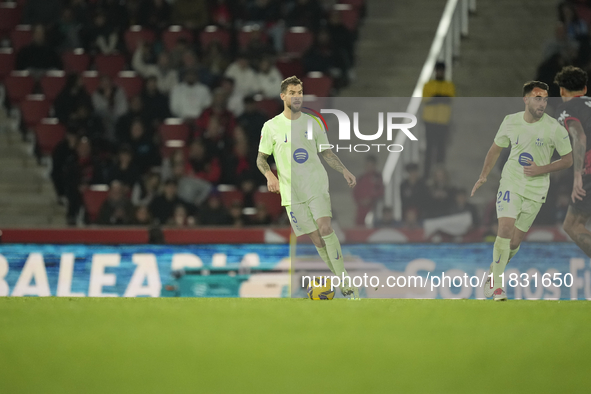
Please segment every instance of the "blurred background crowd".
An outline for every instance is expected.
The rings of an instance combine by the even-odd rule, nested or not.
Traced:
[[[355,42],[359,23],[364,14],[364,1],[302,0],[27,0],[18,2],[3,2],[0,14],[2,100],[5,113],[21,115],[20,127],[24,139],[34,139],[39,162],[51,155],[51,177],[60,202],[67,207],[67,224],[128,224],[219,225],[247,226],[286,222],[277,196],[267,193],[255,162],[262,123],[281,112],[280,82],[290,75],[303,76],[306,94],[324,97],[335,94],[354,79]]]

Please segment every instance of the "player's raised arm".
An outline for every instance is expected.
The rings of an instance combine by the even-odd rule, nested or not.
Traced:
[[[487,180],[488,175],[496,163],[501,152],[503,148],[499,146],[493,142],[486,156],[484,163],[483,168],[480,175],[471,192],[471,196],[473,196],[477,189],[481,187]]]
[[[258,168],[267,180],[267,186],[269,191],[275,193],[279,193],[280,189],[279,188],[279,182],[276,176],[273,174],[267,161],[269,155],[266,154],[259,151],[257,158],[257,166]]]
[[[322,156],[329,166],[339,172],[342,173],[348,184],[351,188],[355,187],[356,183],[356,178],[351,172],[347,170],[345,166],[332,150],[326,149],[321,152]]]

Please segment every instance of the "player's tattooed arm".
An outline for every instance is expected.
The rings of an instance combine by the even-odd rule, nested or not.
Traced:
[[[280,193],[280,187],[279,182],[277,178],[273,173],[267,161],[269,155],[263,153],[259,151],[257,158],[257,166],[261,172],[267,179],[267,187],[270,192],[276,193]]]
[[[327,149],[323,151],[322,150],[321,154],[329,166],[339,172],[342,173],[348,184],[351,188],[355,187],[356,183],[356,177],[349,171],[347,169],[338,157],[331,149]]]
[[[569,120],[567,123],[568,128],[567,129],[571,135],[573,140],[573,151],[572,153],[574,165],[574,177],[573,188],[571,194],[571,199],[573,203],[578,200],[582,200],[586,193],[585,189],[583,187],[583,183],[582,179],[586,149],[586,136],[583,128],[580,122],[576,120]]]
[[[328,149],[327,149],[323,151],[322,150],[321,154],[329,166],[337,171],[341,173],[346,169],[342,162],[341,161],[332,150]]]
[[[259,151],[258,154],[256,162],[258,168],[264,176],[265,175],[271,171],[270,167],[267,161],[269,155],[263,153]]]
[[[583,169],[586,150],[586,136],[582,126],[580,122],[575,120],[569,120],[568,123],[568,130],[571,135],[573,139],[573,153],[574,169],[575,173],[582,173]]]

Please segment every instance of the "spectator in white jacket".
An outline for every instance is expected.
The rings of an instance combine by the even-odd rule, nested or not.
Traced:
[[[209,88],[198,81],[196,70],[189,70],[185,73],[184,82],[177,85],[172,89],[170,99],[170,109],[172,114],[177,117],[187,120],[195,119],[199,117],[203,110],[211,104],[211,94]]]
[[[115,137],[115,124],[120,117],[128,111],[128,104],[126,96],[122,89],[115,85],[109,76],[105,75],[101,77],[99,88],[92,94],[92,102],[95,112],[102,120],[104,125],[107,138],[113,140]]]
[[[256,75],[261,92],[265,98],[278,98],[281,92],[280,87],[283,77],[279,70],[274,66],[269,58],[265,57],[260,61],[258,73]]]
[[[144,45],[140,43],[132,58],[132,65],[135,71],[139,73],[142,77],[147,78],[152,76],[156,77],[158,89],[162,94],[169,94],[173,87],[178,84],[178,75],[177,71],[173,69],[170,63],[169,55],[165,52],[159,53],[157,64],[149,64],[144,61]]]
[[[235,93],[243,97],[255,94],[259,92],[260,88],[256,74],[253,69],[249,66],[248,59],[242,54],[238,56],[235,62],[229,65],[225,73],[225,76],[231,78],[235,81]]]

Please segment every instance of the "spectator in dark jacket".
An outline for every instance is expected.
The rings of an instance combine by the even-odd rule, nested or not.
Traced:
[[[107,199],[105,200],[100,209],[98,217],[98,223],[108,225],[122,225],[131,224],[133,217],[133,207],[129,199],[126,194],[124,184],[116,180],[111,183]]]
[[[177,190],[177,184],[175,180],[169,180],[165,182],[163,193],[153,199],[149,206],[149,210],[153,218],[161,224],[166,224],[173,216],[176,206],[180,204],[186,204],[178,197]]]
[[[117,160],[113,169],[111,177],[113,181],[119,181],[124,189],[125,193],[129,194],[132,188],[140,179],[140,174],[133,160],[133,153],[131,149],[128,145],[123,145],[119,150]]]
[[[426,215],[426,211],[428,207],[429,199],[429,190],[425,182],[420,176],[418,164],[413,163],[408,163],[405,168],[408,174],[407,178],[400,184],[400,194],[402,206],[402,212],[404,212],[411,208],[417,209],[419,218],[424,218]]]
[[[46,44],[45,33],[45,28],[41,25],[36,25],[33,29],[33,39],[30,44],[20,49],[17,55],[16,62],[16,69],[21,70],[28,70],[36,72],[42,72],[49,69],[62,69],[62,63],[60,58],[55,50]]]
[[[142,93],[142,98],[144,111],[148,118],[151,124],[150,125],[153,130],[157,130],[158,126],[167,118],[172,116],[169,109],[168,98],[158,90],[157,81],[156,77],[154,76],[147,78],[144,90]]]
[[[54,108],[56,116],[62,124],[68,124],[69,121],[72,114],[76,112],[80,105],[83,104],[88,108],[92,108],[92,104],[90,96],[86,90],[79,74],[71,74],[67,76],[65,86],[59,94],[54,102]]]
[[[357,186],[353,191],[353,196],[357,206],[357,210],[355,223],[359,226],[364,226],[367,214],[375,209],[377,203],[383,198],[384,192],[384,188],[381,175],[376,169],[377,160],[375,156],[368,156],[365,161],[365,173],[358,179]]]
[[[144,108],[141,96],[135,96],[130,99],[128,111],[117,120],[116,127],[116,138],[119,143],[129,143],[131,139],[130,132],[132,123],[137,120],[141,121],[144,127],[146,133],[150,138],[153,134],[151,120],[149,114],[144,109]]]
[[[152,167],[158,166],[162,163],[160,152],[150,137],[145,133],[143,124],[140,120],[136,120],[132,123],[130,132],[131,138],[130,145],[140,174],[143,174]]]
[[[200,211],[199,222],[202,225],[208,225],[212,226],[217,225],[228,225],[232,223],[232,221],[226,208],[223,206],[221,198],[215,192],[209,196],[206,203]]]
[[[66,192],[66,167],[67,163],[75,159],[76,155],[76,148],[78,141],[78,137],[76,130],[68,129],[65,137],[54,149],[52,153],[52,168],[51,177],[57,195],[60,201],[65,198]]]
[[[252,152],[258,151],[258,146],[260,141],[261,131],[264,124],[268,119],[267,115],[257,109],[255,99],[251,96],[249,96],[244,99],[244,111],[242,115],[237,118],[237,122],[245,132],[248,140],[249,147]]]

